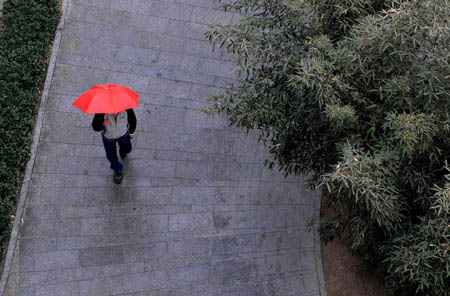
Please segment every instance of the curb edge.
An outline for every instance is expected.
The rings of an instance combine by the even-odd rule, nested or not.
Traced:
[[[325,283],[323,267],[322,262],[321,248],[320,237],[318,229],[319,229],[320,217],[320,213],[322,202],[321,191],[316,198],[314,203],[315,205],[315,216],[318,218],[317,223],[314,223],[314,247],[315,253],[316,269],[316,273],[318,278],[319,296],[327,296],[326,286]]]

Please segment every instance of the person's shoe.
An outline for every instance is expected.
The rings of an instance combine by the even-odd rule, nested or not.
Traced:
[[[123,174],[121,173],[115,173],[114,176],[114,180],[116,184],[120,184],[122,182],[123,178]]]

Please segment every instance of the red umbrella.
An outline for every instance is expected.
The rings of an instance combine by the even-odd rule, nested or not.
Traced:
[[[116,114],[127,109],[139,107],[138,95],[127,87],[111,84],[106,84],[104,85],[98,85],[94,86],[89,90],[81,95],[72,105],[78,108],[87,114],[96,113]]]

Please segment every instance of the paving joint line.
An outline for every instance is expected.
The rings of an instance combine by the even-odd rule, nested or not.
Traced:
[[[157,16],[143,13],[133,12],[125,10],[113,9],[115,8],[108,7],[104,7],[94,6],[86,4],[77,4],[75,5],[93,8],[103,9],[107,9],[119,12],[137,13],[137,14],[145,16],[150,16],[157,17],[159,16]],[[218,8],[215,6],[204,6],[192,4],[184,4],[184,5],[188,6],[192,6],[194,8],[209,9],[211,10],[225,12],[222,8],[223,7]],[[183,4],[182,2],[175,2],[171,1],[157,0],[159,2],[169,3],[176,4]],[[217,0],[213,2],[217,2],[217,4],[219,4]],[[165,18],[163,17],[159,17],[160,18]],[[178,19],[173,19],[176,20],[180,20]]]
[[[186,83],[193,85],[201,85],[215,87],[223,89],[225,87],[217,86],[215,83],[211,84],[197,82],[185,80],[173,79],[160,76],[152,76],[141,74],[137,74],[134,72],[113,71],[114,73],[118,73],[131,75],[138,76],[148,78],[148,77],[153,78],[166,80],[171,81]],[[103,72],[107,72],[105,73],[110,74],[111,70],[107,70],[100,68],[96,67],[84,66],[73,64],[66,63],[62,62],[58,62],[59,65],[64,65],[87,70],[93,70]],[[172,72],[178,72],[184,74],[189,74],[200,75],[216,79],[230,79],[227,77],[219,76],[215,75],[211,75],[199,72],[189,71],[176,70]],[[151,66],[148,66],[148,68],[153,70],[156,72],[160,72],[169,71],[165,68],[159,68]],[[57,81],[73,82],[72,80],[65,78],[67,79],[54,79]],[[140,65],[138,64],[129,63],[132,65]],[[89,55],[85,57],[90,57]]]
[[[174,35],[166,31],[162,32],[156,31],[147,31],[139,29],[135,27],[129,26],[120,26],[109,24],[108,27],[119,29],[125,29],[141,33],[156,34],[154,35],[167,36],[177,38],[181,38],[187,40],[192,40],[208,42],[206,39],[201,39],[189,37],[182,37],[178,35]],[[81,21],[77,19],[69,19],[68,22],[77,23],[96,25],[107,26],[102,23],[100,23],[89,21]],[[214,23],[203,23],[193,22],[189,20],[174,19],[168,18],[160,18],[165,19],[183,22],[189,23],[197,25],[209,26]],[[117,41],[119,42],[115,42],[111,39],[100,39],[89,37],[85,37],[82,39],[91,40],[107,40],[113,43],[118,44],[126,44],[128,43]],[[78,36],[70,33],[66,36],[72,36],[80,39],[82,38]],[[188,54],[191,55],[193,54]]]

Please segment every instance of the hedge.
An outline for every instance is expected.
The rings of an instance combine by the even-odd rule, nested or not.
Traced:
[[[44,81],[46,70],[46,62],[60,17],[59,0],[6,0],[3,7],[3,27],[0,35],[0,172],[0,253],[4,254],[9,238],[14,210],[20,191],[25,168],[30,156],[31,139],[40,99],[40,87]]]

